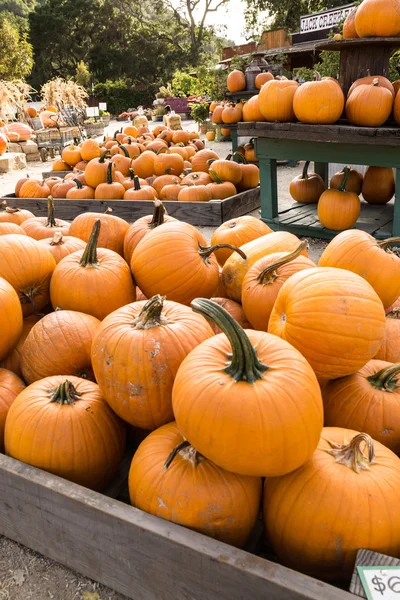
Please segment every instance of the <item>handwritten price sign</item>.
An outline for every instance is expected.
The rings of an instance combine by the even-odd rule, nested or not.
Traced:
[[[396,566],[390,567],[377,567],[371,566],[366,567],[360,566],[357,569],[368,600],[400,600],[400,567]]]

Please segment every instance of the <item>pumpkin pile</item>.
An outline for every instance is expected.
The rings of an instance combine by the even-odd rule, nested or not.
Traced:
[[[15,188],[16,198],[44,198],[51,194],[53,198],[111,200],[149,200],[159,199],[169,201],[204,202],[217,199],[222,200],[259,185],[259,171],[257,166],[248,164],[246,155],[250,157],[245,148],[237,163],[231,155],[222,161],[214,151],[205,148],[197,134],[184,131],[172,131],[161,125],[148,134],[146,126],[138,129],[132,126],[127,127],[102,143],[90,139],[77,146],[72,145],[63,149],[61,158],[53,163],[53,176],[42,181],[25,178],[18,181]],[[63,178],[57,176],[57,171],[72,171]]]
[[[286,565],[319,578],[333,581],[350,577],[359,547],[395,556],[400,555],[400,460],[395,453],[400,452],[400,361],[397,320],[400,303],[400,258],[389,250],[396,239],[379,242],[360,230],[342,232],[327,246],[317,266],[308,256],[308,243],[287,232],[273,232],[257,218],[246,216],[222,224],[213,234],[210,245],[197,228],[166,215],[162,201],[155,199],[153,213],[131,224],[110,214],[82,213],[69,224],[56,219],[51,198],[47,220],[17,209],[1,209],[0,232],[0,445],[12,457],[95,490],[103,490],[117,472],[124,453],[127,436],[142,440],[133,457],[129,474],[129,500],[137,508],[238,547],[244,547],[258,518],[261,502],[266,534],[278,558]],[[358,183],[347,169],[336,193],[345,195],[346,186]],[[380,528],[364,527],[379,520]]]

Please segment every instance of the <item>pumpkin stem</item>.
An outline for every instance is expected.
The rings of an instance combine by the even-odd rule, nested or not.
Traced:
[[[100,219],[97,219],[94,224],[90,237],[88,241],[84,252],[80,261],[80,265],[83,267],[92,267],[98,263],[97,254],[97,246],[101,225]]]
[[[104,164],[106,159],[107,157],[108,159],[109,153],[108,151],[107,151],[103,153],[99,159],[99,161],[98,161],[100,164]]]
[[[303,240],[296,249],[289,253],[284,257],[280,259],[268,266],[258,275],[257,279],[258,283],[262,285],[271,284],[275,281],[278,276],[277,272],[280,267],[290,262],[298,257],[304,249],[309,249],[308,240]]]
[[[386,318],[395,319],[400,319],[400,307],[395,307],[392,311],[386,314]]]
[[[63,235],[61,231],[56,231],[54,234],[54,235],[51,242],[50,243],[51,246],[58,245],[60,245],[64,243],[63,240]]]
[[[153,216],[151,221],[149,224],[149,228],[152,229],[161,225],[164,223],[164,216],[166,213],[165,207],[161,201],[157,199],[157,200],[154,201],[154,207]]]
[[[343,192],[347,191],[346,190],[346,186],[349,178],[350,172],[350,168],[351,167],[347,166],[343,169],[343,177],[341,182],[338,188],[338,191]]]
[[[318,71],[314,71],[313,78],[314,81],[321,81],[321,76],[319,72]]]
[[[303,169],[301,179],[303,180],[307,180],[308,178],[308,170],[310,163],[310,161],[306,161]]]
[[[149,299],[146,303],[137,317],[133,320],[131,324],[134,329],[145,330],[160,326],[169,324],[170,323],[162,314],[163,304],[166,296],[156,295]]]
[[[210,177],[218,184],[222,184],[223,182],[216,172],[212,169],[210,169],[209,172]]]
[[[373,79],[372,84],[373,86],[378,87],[379,87],[379,80],[380,79],[377,78]]]
[[[83,187],[82,183],[79,179],[75,179],[75,177],[73,180],[76,184],[78,189],[82,189]]]
[[[374,388],[381,391],[392,392],[399,388],[398,379],[400,375],[400,363],[396,363],[388,367],[382,369],[375,374],[368,377],[367,376],[367,380],[371,385]]]
[[[57,227],[57,226],[54,215],[54,209],[55,211],[54,202],[52,196],[48,196],[48,218],[46,223],[46,227]]]
[[[115,163],[110,162],[108,165],[107,170],[107,184],[110,185],[113,183],[113,175],[112,171],[113,165]]]
[[[215,251],[222,248],[228,248],[233,250],[239,254],[244,260],[247,260],[247,257],[245,253],[239,248],[230,244],[219,244],[208,247],[204,247],[200,245],[199,246],[199,255],[204,259],[208,257]]]
[[[129,172],[130,178],[133,182],[135,175],[134,170],[131,168],[129,168]]]
[[[193,466],[197,466],[205,457],[198,452],[186,439],[173,449],[169,455],[163,467],[163,471],[166,471],[173,461],[179,453],[185,460],[189,460],[193,465]]]
[[[50,402],[54,403],[55,402],[61,405],[73,405],[75,401],[79,399],[81,395],[69,380],[67,380],[58,386],[54,389],[48,391],[52,394]]]
[[[249,164],[249,162],[241,152],[236,151],[233,155],[233,157],[237,157],[239,162],[240,163],[245,164]]]
[[[387,252],[391,252],[389,246],[394,245],[400,245],[400,237],[392,237],[394,238],[390,238],[383,240],[377,242],[378,246]]]
[[[137,191],[141,190],[140,181],[139,183],[139,179],[135,174],[134,179],[134,190]]]
[[[125,157],[130,158],[129,152],[128,152],[127,148],[123,145],[119,144],[119,149],[121,149],[122,150]]]
[[[256,350],[251,344],[250,340],[243,329],[240,326],[226,310],[217,304],[210,300],[202,298],[198,298],[192,301],[191,306],[194,311],[201,314],[205,317],[211,319],[225,334],[231,345],[233,353],[226,356],[231,362],[225,367],[224,371],[237,382],[241,381],[245,381],[251,384],[258,380],[263,378],[264,373],[270,368],[259,361]]]
[[[364,433],[360,433],[353,438],[349,444],[339,444],[329,441],[329,443],[332,449],[325,451],[334,456],[336,462],[354,470],[357,474],[364,470],[368,470],[370,465],[373,461],[375,456],[373,441],[369,435]],[[368,452],[368,456],[365,455],[361,448],[363,443]]]

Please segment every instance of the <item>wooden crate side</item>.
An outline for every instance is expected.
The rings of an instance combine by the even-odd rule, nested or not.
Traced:
[[[169,600],[173,598],[196,600],[266,600],[351,600],[352,596],[348,593],[270,562],[147,514],[109,498],[4,456],[0,454],[0,533],[118,591],[135,600]]]
[[[233,218],[244,215],[260,207],[261,203],[260,192],[260,188],[258,187],[253,189],[249,190],[231,198],[229,198],[222,202],[222,223]]]

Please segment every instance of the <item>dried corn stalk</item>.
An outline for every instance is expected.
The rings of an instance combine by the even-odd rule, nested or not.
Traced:
[[[71,80],[65,80],[61,78],[56,78],[49,81],[41,87],[41,96],[44,104],[48,106],[50,105],[55,107],[61,112],[65,106],[69,106],[75,109],[82,109],[87,106],[86,99],[88,96],[83,87]]]
[[[22,80],[8,81],[4,80],[0,80],[0,120],[6,122],[15,119],[15,111],[17,111],[17,118],[21,121],[26,121],[25,104],[31,100],[31,94],[36,91]]]

